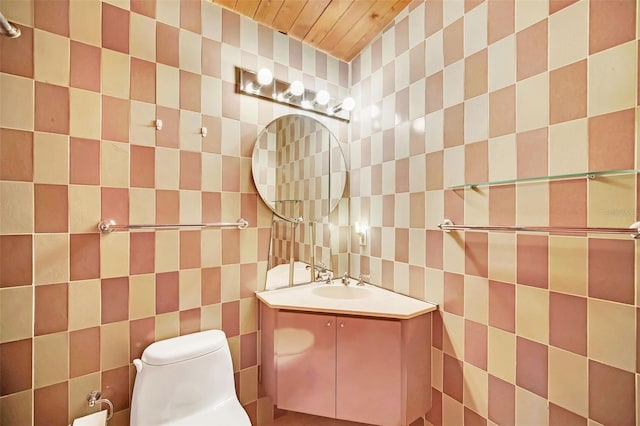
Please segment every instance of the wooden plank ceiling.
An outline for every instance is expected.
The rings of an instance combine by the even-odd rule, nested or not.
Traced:
[[[409,4],[411,0],[211,0],[216,4],[244,15],[266,26],[288,35],[342,60],[349,62],[366,46]]]

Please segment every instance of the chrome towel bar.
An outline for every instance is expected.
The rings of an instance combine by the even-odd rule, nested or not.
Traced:
[[[628,228],[583,227],[550,227],[528,226],[495,226],[473,225],[458,225],[449,219],[444,219],[437,227],[446,232],[460,230],[507,231],[518,232],[516,231],[529,232],[542,232],[573,233],[611,234],[618,234],[622,235],[626,234],[635,239],[640,239],[640,222],[636,222]]]
[[[128,230],[145,229],[171,229],[192,228],[190,229],[199,228],[224,228],[235,227],[239,229],[243,229],[247,228],[249,224],[247,220],[242,218],[235,222],[208,223],[196,224],[138,224],[118,225],[112,220],[104,220],[98,223],[97,227],[102,232],[124,231]]]

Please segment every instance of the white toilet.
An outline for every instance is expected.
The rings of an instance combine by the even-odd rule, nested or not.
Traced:
[[[177,337],[152,343],[144,351],[141,358],[133,361],[137,371],[132,398],[130,426],[184,425],[221,426],[251,426],[250,420],[236,396],[231,356],[225,334],[220,330],[210,330]]]

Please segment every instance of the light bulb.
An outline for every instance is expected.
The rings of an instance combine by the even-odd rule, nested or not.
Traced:
[[[305,90],[304,86],[302,82],[298,80],[294,80],[290,85],[289,88],[289,92],[294,96],[299,96],[303,94]]]
[[[319,105],[323,105],[321,106],[327,105],[330,100],[330,96],[328,92],[325,90],[322,90],[318,91],[315,98],[315,102]]]
[[[348,97],[344,99],[342,103],[342,108],[347,111],[350,111],[354,109],[355,105],[355,101],[352,97]]]
[[[270,84],[273,80],[273,76],[272,72],[268,69],[267,68],[263,68],[258,71],[257,76],[257,80],[260,85],[266,85]]]

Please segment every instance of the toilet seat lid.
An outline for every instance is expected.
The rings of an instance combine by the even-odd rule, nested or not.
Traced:
[[[209,330],[171,338],[155,342],[148,346],[142,354],[141,359],[145,364],[158,366],[171,364],[199,357],[218,350],[227,344],[226,335],[222,330]]]

